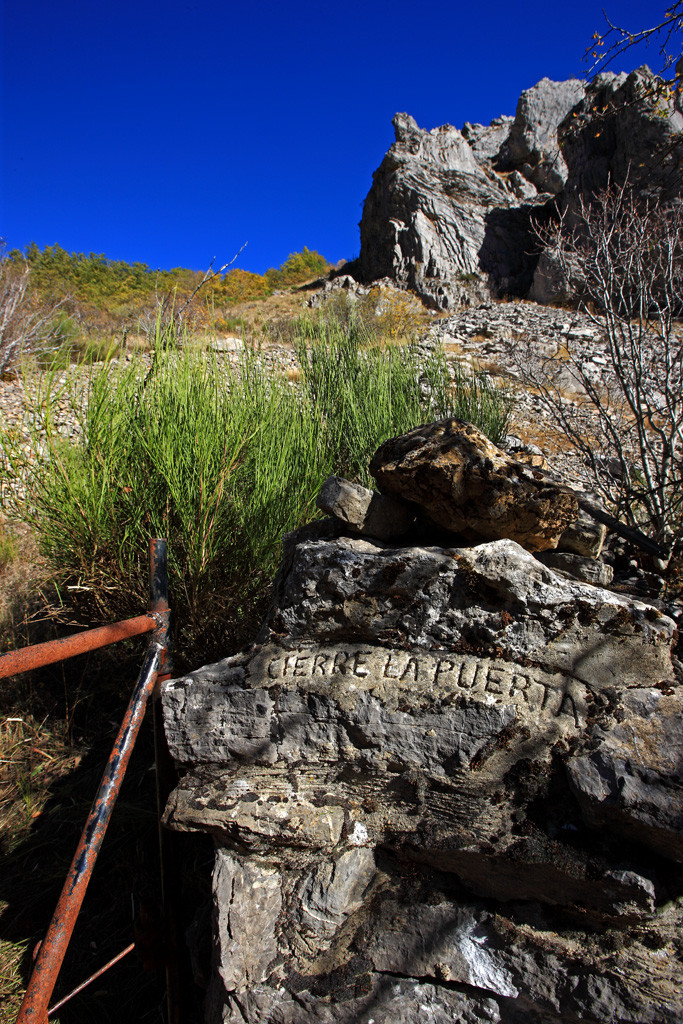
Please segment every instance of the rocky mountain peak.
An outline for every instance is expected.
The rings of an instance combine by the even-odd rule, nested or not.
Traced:
[[[481,174],[481,169],[470,147],[459,130],[448,124],[435,128],[430,131],[419,128],[416,122],[409,114],[397,113],[393,118],[396,140],[386,157],[391,163],[409,165],[413,162],[417,164],[432,164],[445,170],[451,169],[470,174]]]
[[[657,79],[645,65],[630,74],[602,73],[587,84],[574,78],[560,83],[545,78],[521,94],[514,117],[496,117],[488,126],[466,122],[461,131],[448,124],[426,131],[406,112],[394,116],[396,140],[373,176],[373,184],[365,200],[360,229],[360,257],[343,269],[363,285],[385,277],[417,293],[428,306],[442,310],[503,296],[530,297],[544,303],[564,297],[553,290],[548,268],[534,281],[542,247],[533,228],[611,183],[630,181],[635,188],[665,202],[683,194],[681,178],[677,171],[683,152],[678,134],[683,130],[683,115],[678,98],[655,97]]]

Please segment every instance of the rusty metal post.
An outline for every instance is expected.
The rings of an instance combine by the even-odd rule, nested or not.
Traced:
[[[161,654],[161,645],[155,638],[147,653],[90,813],[85,826],[46,936],[41,945],[33,972],[17,1018],[17,1024],[45,1024],[49,1002],[90,878],[144,715],[147,702],[155,686]]]
[[[159,848],[162,900],[166,933],[166,971],[168,1024],[182,1024],[183,992],[183,974],[180,937],[182,933],[180,900],[181,878],[176,836],[164,829],[162,819],[167,800],[177,782],[175,764],[167,745],[163,724],[161,701],[161,684],[171,677],[170,610],[168,600],[167,541],[156,539],[150,543],[150,571],[151,611],[165,621],[165,634],[161,640],[163,651],[154,699],[153,713]]]
[[[37,668],[46,666],[114,643],[120,640],[139,635],[158,629],[159,625],[158,619],[151,615],[143,615],[98,628],[84,631],[71,636],[38,644],[0,656],[0,679]]]

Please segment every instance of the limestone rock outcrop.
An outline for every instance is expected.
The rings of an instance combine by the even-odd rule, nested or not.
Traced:
[[[567,179],[568,170],[558,142],[558,128],[575,106],[584,99],[585,87],[579,80],[573,79],[563,82],[554,82],[545,77],[536,85],[521,94],[516,114],[508,135],[495,157],[497,170],[517,170],[541,192],[556,194],[561,191]]]
[[[360,257],[342,270],[364,284],[386,277],[417,293],[429,307],[447,309],[503,295],[527,296],[544,303],[570,295],[550,253],[543,253],[532,222],[544,223],[560,209],[576,209],[579,200],[612,183],[621,185],[627,176],[634,187],[655,199],[670,200],[681,196],[680,166],[683,119],[679,98],[656,95],[657,78],[644,66],[628,75],[601,74],[587,84],[574,79],[564,82],[542,81],[522,93],[514,117],[498,117],[488,126],[466,123],[461,131],[449,124],[425,131],[405,112],[394,117],[396,139],[373,176],[373,183],[365,201],[360,227]]]
[[[365,201],[360,227],[361,245],[359,261],[344,268],[364,283],[386,277],[415,292],[430,306],[445,309],[477,296],[481,301],[490,295],[489,277],[497,282],[496,287],[512,292],[529,290],[534,267],[526,255],[534,246],[527,206],[541,204],[547,199],[519,195],[519,188],[477,160],[473,151],[459,130],[447,124],[429,132],[419,128],[412,117],[398,113],[393,120],[397,140],[374,175],[374,183]]]
[[[288,536],[270,611],[255,644],[242,653],[163,685],[164,719],[171,751],[185,773],[166,807],[167,825],[211,833],[216,843],[213,895],[215,963],[206,1005],[208,1024],[460,1023],[465,1024],[606,1024],[673,1024],[683,1018],[681,779],[683,688],[672,654],[676,624],[652,605],[559,575],[509,538],[466,547],[399,546],[346,534],[341,524],[327,520]]]

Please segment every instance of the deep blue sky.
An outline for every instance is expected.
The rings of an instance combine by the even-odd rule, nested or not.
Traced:
[[[519,93],[545,76],[558,80],[585,75],[581,58],[594,30],[603,28],[603,4],[614,21],[636,28],[659,21],[660,5],[640,0],[579,0],[553,8],[546,0],[430,0],[346,0],[342,2],[187,0],[64,0],[4,0],[2,31],[2,147],[0,151],[0,234],[11,248],[34,242],[162,267],[185,266],[204,270],[214,256],[220,266],[248,241],[237,265],[260,273],[307,245],[334,261],[358,254],[361,207],[376,168],[393,140],[392,116],[406,110],[424,127],[482,121],[514,112]],[[657,47],[627,56],[613,70],[629,70],[645,61],[659,68]]]

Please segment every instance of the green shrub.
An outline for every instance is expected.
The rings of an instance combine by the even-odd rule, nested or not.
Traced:
[[[482,379],[461,377],[455,390],[441,353],[426,357],[416,349],[366,344],[361,328],[347,329],[330,321],[299,320],[296,345],[302,376],[298,385],[268,371],[248,352],[235,370],[190,346],[158,350],[152,368],[139,360],[71,372],[61,392],[55,374],[45,376],[36,396],[30,456],[7,435],[3,447],[13,475],[23,478],[28,493],[23,506],[14,501],[14,511],[37,530],[42,549],[58,570],[76,579],[105,616],[131,614],[147,603],[145,557],[149,536],[165,536],[169,539],[170,577],[178,649],[185,663],[223,655],[253,638],[279,558],[282,534],[316,516],[315,501],[322,482],[331,472],[369,482],[367,464],[384,439],[432,419],[471,411],[489,431],[504,422],[506,406]],[[79,421],[79,436],[68,441],[57,431],[57,409],[67,401]]]
[[[317,318],[305,317],[295,321],[293,342],[302,373],[302,384],[309,399],[326,423],[326,438],[337,473],[369,483],[368,464],[378,445],[385,439],[403,433],[420,424],[448,417],[463,418],[478,425],[496,445],[507,432],[511,402],[492,382],[488,374],[467,372],[456,367],[452,376],[442,350],[438,349],[427,356],[415,343],[403,346],[383,345],[376,337],[382,326],[365,321],[360,311],[344,324],[324,310]]]
[[[4,572],[16,556],[18,548],[16,540],[6,524],[0,521],[0,572]]]
[[[331,266],[326,259],[317,252],[304,247],[301,252],[289,254],[288,258],[278,269],[272,268],[266,271],[265,277],[270,288],[283,288],[304,282],[325,273]]]

